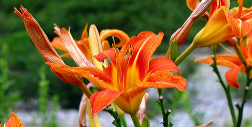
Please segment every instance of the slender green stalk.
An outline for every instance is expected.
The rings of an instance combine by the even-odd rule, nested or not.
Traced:
[[[219,71],[217,67],[216,60],[216,56],[215,58],[216,54],[216,50],[213,50],[213,56],[212,54],[213,62],[215,62],[211,65],[213,68],[213,70],[216,74],[217,75],[221,85],[223,88],[225,92],[228,103],[228,104],[230,111],[233,123],[233,126],[235,127],[236,123],[236,117],[233,106],[232,101],[232,99],[230,93],[230,86],[228,85],[227,87],[225,86],[223,81],[220,75]]]
[[[130,115],[135,127],[141,127],[139,120],[138,121],[137,113],[133,113],[135,114],[130,114]]]
[[[163,122],[162,122],[164,127],[168,127],[168,117],[170,113],[171,112],[165,111],[163,102],[163,98],[162,89],[158,89],[159,97],[159,101],[160,105],[163,118]]]
[[[127,124],[124,116],[119,116],[121,124],[124,126],[122,127],[127,127]]]
[[[193,44],[195,43],[191,43],[191,44],[179,57],[175,60],[175,64],[178,66],[190,53],[197,47]]]
[[[236,127],[240,127],[242,122],[243,112],[243,110],[246,99],[247,94],[249,90],[249,86],[251,82],[250,74],[251,66],[248,68],[247,68],[246,64],[245,64],[247,76],[246,85],[244,92],[244,94],[241,106],[238,105],[237,107],[238,111],[238,116],[237,123]]]

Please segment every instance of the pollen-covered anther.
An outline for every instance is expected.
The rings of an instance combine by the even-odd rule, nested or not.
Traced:
[[[125,59],[129,58],[133,55],[132,48],[132,43],[130,43],[129,51],[128,49],[126,52],[126,53],[124,57]]]

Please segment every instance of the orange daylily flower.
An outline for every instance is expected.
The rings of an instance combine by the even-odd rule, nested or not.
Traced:
[[[243,5],[243,1],[241,0],[239,2],[239,7],[236,7],[230,10],[229,9],[229,0],[216,0],[216,1],[211,7],[210,13],[210,17],[205,27],[200,31],[199,31],[195,37],[193,42],[195,46],[200,47],[208,46],[212,45],[217,44],[226,40],[231,37],[235,36],[239,38],[241,38],[247,35],[248,35],[248,33],[252,31],[252,8],[247,9],[247,8],[242,7]]]
[[[151,87],[160,89],[165,88],[176,88],[181,91],[185,90],[186,84],[186,80],[181,77],[181,73],[178,68],[175,64],[170,58],[164,57],[158,57],[150,60],[151,56],[160,44],[163,37],[163,33],[162,32],[157,35],[151,32],[142,32],[137,36],[133,37],[126,43],[122,47],[120,51],[115,47],[105,51],[99,53],[98,55],[94,56],[97,60],[102,61],[106,59],[110,59],[110,64],[107,68],[103,66],[103,70],[96,67],[76,67],[64,66],[51,63],[47,62],[48,65],[55,71],[59,73],[75,74],[83,77],[93,82],[93,83],[97,88],[101,89],[101,91],[93,93],[90,99],[91,106],[93,115],[94,115],[113,102],[126,113],[132,114],[136,113],[138,109],[142,99],[147,89]],[[178,75],[173,75],[172,71],[176,71]]]
[[[225,76],[227,83],[231,86],[235,88],[239,88],[238,81],[237,82],[238,77],[238,73],[241,72],[245,74],[246,74],[246,69],[243,63],[239,58],[239,56],[233,53],[232,55],[228,54],[222,54],[216,55],[216,59],[217,65],[226,66],[232,68],[226,72]],[[247,65],[250,66],[252,65],[252,36],[248,36],[245,41],[240,41],[240,47],[239,47],[245,59]],[[196,59],[195,62],[200,62],[204,63],[213,64],[213,60],[212,57],[207,57],[209,58],[202,59],[200,60]]]
[[[5,123],[3,127],[23,127],[23,125],[21,121],[17,115],[13,112],[10,114],[10,119]]]

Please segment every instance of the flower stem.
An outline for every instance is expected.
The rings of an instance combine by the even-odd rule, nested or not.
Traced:
[[[163,122],[162,123],[164,127],[168,127],[168,117],[170,113],[169,111],[166,112],[164,108],[163,99],[162,89],[158,89],[159,97],[159,103],[160,105],[163,118]]]
[[[194,43],[191,43],[191,45],[178,57],[175,61],[175,63],[177,66],[190,54],[196,47]]]
[[[130,114],[130,115],[135,127],[141,127],[141,126],[138,119],[137,114],[138,113],[133,113],[135,114]]]
[[[216,56],[215,58],[216,54],[216,50],[214,48],[213,50],[213,56],[212,54],[213,62],[215,62],[211,65],[213,68],[213,70],[216,74],[217,75],[221,85],[223,88],[225,92],[228,103],[228,104],[230,111],[233,123],[233,126],[235,127],[236,123],[236,118],[232,102],[232,99],[230,93],[230,86],[228,85],[227,87],[225,86],[223,81],[220,75],[219,71],[217,67],[216,60]]]
[[[233,46],[235,50],[235,51],[242,63],[246,63],[245,60],[245,59],[240,49],[238,44],[234,45],[236,46]]]
[[[250,74],[251,66],[248,68],[247,68],[246,64],[245,64],[247,76],[246,85],[244,92],[244,94],[241,106],[238,105],[237,107],[238,111],[238,117],[236,127],[240,127],[242,122],[243,112],[243,110],[246,99],[247,94],[249,90],[249,86],[251,82]]]

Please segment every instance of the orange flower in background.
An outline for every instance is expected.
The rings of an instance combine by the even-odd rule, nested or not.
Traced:
[[[216,1],[211,7],[210,13],[210,17],[205,27],[200,31],[199,31],[195,37],[193,42],[195,46],[200,47],[208,46],[216,44],[222,42],[231,37],[235,36],[239,38],[241,38],[247,35],[248,35],[248,33],[252,31],[252,8],[247,9],[247,8],[242,7],[243,5],[243,1],[241,0],[239,2],[239,7],[236,7],[230,10],[229,9],[229,0],[216,0]]]
[[[10,119],[5,123],[3,127],[23,127],[23,125],[21,121],[17,115],[13,112],[10,114]]]
[[[103,66],[103,70],[96,67],[72,67],[59,65],[47,62],[48,66],[49,64],[53,70],[59,73],[75,74],[83,77],[93,82],[96,87],[102,90],[98,92],[93,93],[90,99],[92,110],[93,115],[94,115],[113,102],[126,113],[133,114],[137,112],[143,96],[148,88],[176,88],[181,91],[185,90],[186,84],[186,80],[181,77],[181,73],[178,68],[172,60],[166,57],[160,57],[150,60],[151,56],[160,44],[163,37],[163,33],[159,33],[158,36],[151,32],[142,32],[137,36],[132,37],[125,45],[123,45],[120,51],[115,47],[105,51],[101,52],[97,55],[95,57],[97,60],[102,61],[106,59],[110,59],[110,64],[107,68]],[[179,76],[174,76],[171,71],[176,71]]]
[[[241,72],[245,74],[246,74],[246,69],[244,65],[240,59],[239,60],[239,56],[233,53],[232,55],[226,54],[222,54],[216,55],[216,59],[217,65],[226,66],[232,68],[226,72],[225,76],[227,83],[231,86],[235,88],[239,88],[238,81],[237,82],[238,77],[238,73]],[[240,41],[240,49],[245,59],[247,65],[250,66],[252,65],[252,36],[248,36],[244,41]],[[202,59],[200,60],[196,59],[195,62],[200,62],[209,64],[213,64],[213,60],[212,57],[207,57],[209,58]]]

